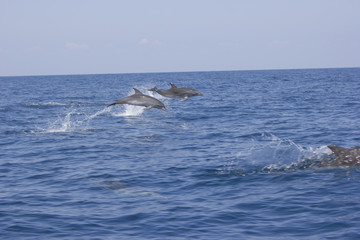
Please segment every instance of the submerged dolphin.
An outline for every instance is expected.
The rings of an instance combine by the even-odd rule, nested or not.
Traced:
[[[175,84],[171,83],[170,82],[171,88],[167,90],[161,90],[156,88],[156,87],[149,89],[149,91],[154,91],[163,96],[170,98],[182,98],[181,102],[182,101],[185,101],[194,96],[203,96],[203,94],[194,89],[190,88],[178,88]]]
[[[118,190],[127,188],[132,187],[127,184],[121,181],[117,180],[106,180],[102,181],[93,181],[93,182],[103,186],[105,189],[114,190]]]
[[[93,183],[102,187],[107,190],[112,190],[122,194],[132,195],[137,196],[152,197],[165,198],[164,196],[160,195],[160,194],[143,187],[138,186],[130,185],[122,181],[115,179],[111,180],[105,180],[94,178],[89,178],[88,180]]]
[[[162,102],[155,98],[147,95],[145,95],[135,88],[133,88],[135,92],[136,93],[132,95],[127,97],[122,98],[111,104],[107,106],[107,107],[118,104],[126,104],[138,106],[144,106],[146,111],[152,108],[157,108],[162,110],[167,111],[167,110]]]
[[[328,148],[330,148],[333,153],[334,157],[330,160],[324,160],[317,164],[317,166],[324,167],[360,167],[360,146],[358,146],[350,148],[344,148],[339,146],[333,145],[329,145]]]

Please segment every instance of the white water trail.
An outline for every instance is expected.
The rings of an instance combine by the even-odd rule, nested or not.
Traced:
[[[97,117],[97,116],[110,111],[111,110],[107,107],[104,108],[104,109],[97,112],[89,116],[87,116],[87,118],[83,121],[88,121],[93,119],[93,118]]]
[[[67,113],[66,114],[64,118],[59,118],[55,121],[49,124],[50,125],[46,128],[42,128],[37,132],[40,133],[56,133],[77,132],[81,132],[90,130],[89,126],[90,122],[96,117],[102,114],[110,111],[109,108],[105,108],[95,113],[90,115],[86,115],[86,113],[84,119],[80,119],[84,115],[83,113],[79,113],[77,110],[73,110]]]

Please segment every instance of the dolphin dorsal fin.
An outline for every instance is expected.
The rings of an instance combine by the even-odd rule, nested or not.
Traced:
[[[171,82],[170,81],[171,88],[177,88],[177,86]]]
[[[350,151],[347,149],[339,146],[333,145],[329,145],[328,148],[330,148],[335,155],[338,155],[342,153],[343,152]]]
[[[143,95],[143,93],[136,88],[133,88],[135,92],[135,94],[139,94]]]

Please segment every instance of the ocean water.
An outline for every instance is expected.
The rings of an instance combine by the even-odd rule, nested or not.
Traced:
[[[360,170],[356,168],[313,168],[310,164],[333,156],[327,145],[334,144],[349,148],[360,144],[360,68],[344,69],[322,69],[132,74],[4,77],[0,77],[0,224],[0,239],[360,239]],[[124,105],[105,107],[119,98],[133,94],[133,86],[165,103],[168,111]],[[146,90],[155,86],[168,90],[170,81],[181,87],[194,88],[204,94],[182,102],[177,99],[169,99]]]

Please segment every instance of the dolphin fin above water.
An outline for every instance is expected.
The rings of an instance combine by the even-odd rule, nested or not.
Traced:
[[[332,151],[334,156],[331,160],[324,160],[317,164],[320,167],[360,167],[360,146],[356,146],[351,148],[346,148],[334,145],[328,145],[328,148]]]
[[[347,165],[352,166],[356,166],[356,165],[360,166],[360,146],[356,146],[351,148],[344,148],[339,146],[333,145],[331,145],[327,146],[331,149],[335,156],[333,162],[334,160],[340,162],[341,162]]]
[[[137,94],[144,95],[141,91],[136,88],[133,88],[134,92],[135,90],[135,96]]]
[[[171,82],[170,81],[171,88],[177,88],[177,86]]]

